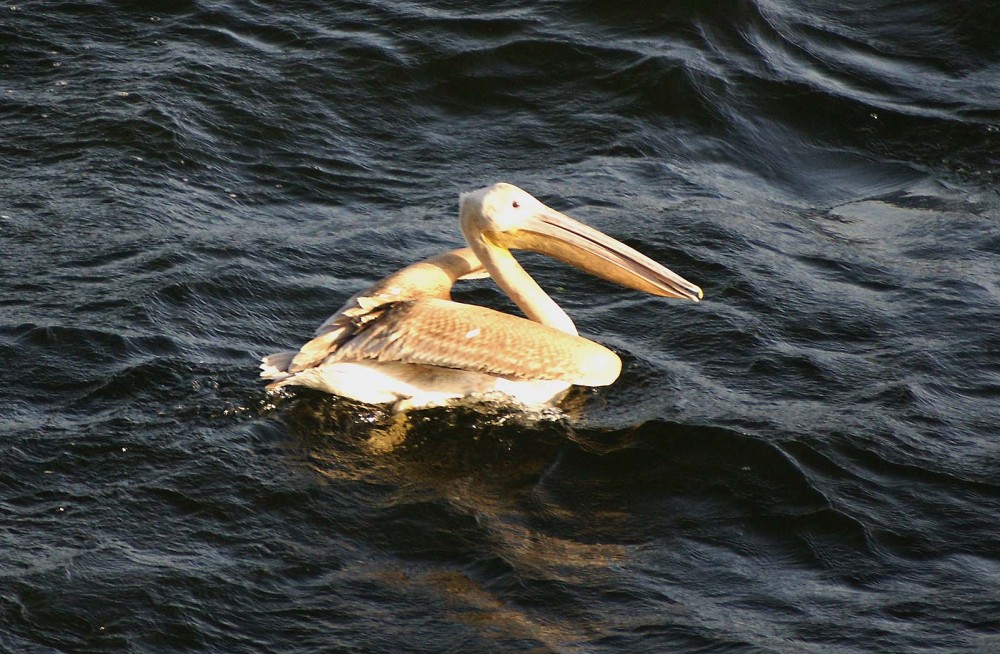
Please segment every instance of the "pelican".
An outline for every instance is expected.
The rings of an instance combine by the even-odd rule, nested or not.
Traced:
[[[299,351],[281,352],[262,358],[261,377],[270,380],[269,391],[292,385],[305,386],[370,404],[392,404],[395,412],[442,405],[454,399],[475,396],[499,397],[528,408],[540,408],[557,401],[570,386],[606,386],[619,377],[622,360],[610,349],[579,336],[573,321],[534,281],[511,254],[511,249],[524,249],[548,255],[607,280],[654,295],[698,301],[703,297],[700,288],[630,247],[543,204],[528,193],[511,184],[501,183],[460,195],[459,225],[468,246],[437,255],[402,269],[349,299],[338,312],[326,320]],[[489,276],[525,314],[525,318],[451,300],[450,291],[457,280]]]

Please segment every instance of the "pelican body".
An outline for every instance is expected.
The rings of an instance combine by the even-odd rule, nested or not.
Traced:
[[[628,246],[549,207],[514,185],[499,183],[460,196],[460,227],[468,245],[408,266],[349,299],[340,310],[324,322],[310,340],[297,351],[280,352],[263,358],[261,377],[269,380],[268,391],[296,384],[371,404],[392,404],[395,412],[434,406],[470,396],[495,397],[535,409],[556,402],[571,385],[600,386],[612,384],[620,374],[621,361],[614,352],[579,335],[571,318],[545,293],[512,256],[510,249],[524,249],[548,255],[612,282],[655,295],[699,301],[702,289]],[[524,313],[525,318],[451,300],[450,292],[457,280],[490,276]]]

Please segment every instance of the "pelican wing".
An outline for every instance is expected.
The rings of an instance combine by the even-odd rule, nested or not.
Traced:
[[[450,291],[456,279],[474,279],[488,275],[471,249],[466,247],[453,250],[410,265],[392,274],[353,296],[335,313],[316,329],[313,339],[306,343],[293,358],[288,368],[291,373],[319,365],[332,353],[361,330],[370,321],[381,314],[387,306],[404,301],[428,298],[450,299]]]
[[[389,303],[426,297],[450,299],[450,291],[456,279],[476,279],[489,276],[470,248],[465,247],[446,252],[410,265],[386,277],[350,298],[340,309],[316,329],[314,336],[319,336],[340,327],[344,317],[350,319],[368,312],[376,307]]]
[[[326,363],[363,360],[394,361],[467,370],[518,380],[558,380],[580,385],[597,386],[611,384],[620,373],[621,362],[617,355],[597,343],[518,317],[481,307],[432,298],[386,304],[381,310],[367,315],[366,323],[354,322],[354,335],[347,340],[341,339],[338,347],[325,359]]]

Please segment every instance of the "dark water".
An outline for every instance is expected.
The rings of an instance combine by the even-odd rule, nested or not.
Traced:
[[[24,2],[0,5],[0,650],[13,652],[998,652],[1000,641],[1000,8],[988,1],[507,2],[488,9],[458,2]],[[653,256],[706,289],[701,305],[671,302],[611,286],[535,256],[526,258],[532,271],[588,333],[621,353],[626,368],[617,385],[568,397],[564,418],[535,422],[513,415],[446,409],[419,413],[402,426],[377,411],[308,392],[270,405],[256,377],[256,357],[298,343],[350,294],[389,271],[458,243],[456,194],[498,180],[510,181]],[[488,283],[469,283],[464,299],[507,307]]]

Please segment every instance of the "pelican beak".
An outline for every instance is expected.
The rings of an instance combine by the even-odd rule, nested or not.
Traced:
[[[503,247],[529,250],[550,256],[609,281],[654,295],[698,301],[704,295],[699,287],[623,243],[566,215],[542,205],[541,209],[515,230],[491,233],[492,238]]]

